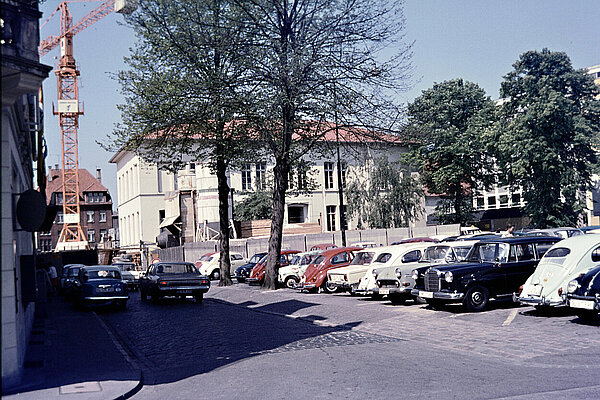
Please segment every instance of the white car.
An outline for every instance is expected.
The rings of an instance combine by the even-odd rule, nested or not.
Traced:
[[[352,292],[352,288],[357,289],[360,280],[368,269],[374,256],[378,249],[370,248],[356,252],[355,257],[349,265],[345,267],[337,268],[333,269],[328,272],[328,280],[329,284],[336,287],[340,291],[347,291]]]
[[[567,293],[567,286],[570,281],[585,273],[597,265],[600,260],[600,235],[577,235],[556,243],[544,254],[534,272],[526,281],[520,294],[514,294],[512,299],[523,304],[539,307],[546,306],[559,306],[564,305],[562,295]]]
[[[293,288],[297,285],[308,266],[317,255],[323,252],[323,250],[314,250],[312,251],[294,254],[292,260],[289,265],[279,268],[278,277],[279,284],[289,288]]]
[[[211,280],[216,280],[220,279],[220,253],[207,253],[200,258],[196,263],[196,265],[199,269],[201,274],[204,275],[209,276]],[[231,271],[235,271],[235,269],[247,263],[241,254],[232,252],[230,252]]]
[[[389,266],[397,266],[404,263],[413,263],[418,261],[422,258],[423,252],[427,247],[431,245],[431,242],[419,242],[417,243],[408,243],[378,248],[373,260],[368,269],[360,281],[357,288],[352,292],[354,293],[379,297],[377,283],[377,277],[380,270]]]
[[[428,266],[459,262],[465,260],[468,253],[472,247],[478,241],[460,241],[437,243],[433,244],[429,243],[427,248],[423,251],[423,256],[419,261],[411,263],[392,264],[384,268],[377,268],[378,272],[376,282],[377,287],[373,289],[373,294],[386,295],[395,304],[402,304],[408,299],[413,298],[411,291],[415,285],[415,280],[412,274],[413,269]]]
[[[379,247],[375,242],[367,241],[365,242],[356,242],[349,245],[348,247],[354,247],[371,248],[375,248]]]

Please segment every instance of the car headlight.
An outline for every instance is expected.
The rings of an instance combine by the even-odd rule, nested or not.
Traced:
[[[411,273],[412,278],[416,280],[419,278],[419,274],[417,270],[415,269],[416,270],[412,270]]]
[[[568,283],[567,288],[567,292],[571,294],[576,292],[580,285],[579,284],[577,280],[572,280]]]
[[[444,274],[444,279],[449,283],[453,281],[453,276],[452,272],[448,271]]]
[[[396,268],[395,270],[395,274],[398,279],[400,279],[402,277],[402,273],[400,268]]]

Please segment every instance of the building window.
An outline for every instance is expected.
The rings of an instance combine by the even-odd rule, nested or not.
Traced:
[[[99,222],[106,222],[106,211],[99,211]]]
[[[504,208],[508,207],[508,195],[500,195],[499,198],[500,208]]]
[[[61,225],[64,221],[63,212],[58,212],[57,215],[57,223],[61,223]]]
[[[251,165],[248,163],[244,163],[241,170],[242,176],[242,190],[246,191],[247,190],[251,190],[252,181],[251,176]]]
[[[513,207],[514,206],[519,206],[521,202],[521,196],[518,192],[517,194],[512,194],[511,199]]]
[[[94,220],[94,211],[87,211],[87,221],[88,223],[92,222],[93,224]]]
[[[335,165],[331,162],[325,162],[324,165],[324,175],[325,183],[324,181],[325,189],[332,189],[333,187],[333,173],[334,169],[333,165]]]
[[[196,163],[195,162],[191,162],[190,164],[189,162],[189,168],[190,172],[195,172],[196,167]]]
[[[488,208],[496,208],[496,197],[494,196],[490,196],[487,198],[488,202]]]
[[[292,224],[293,223],[304,223],[305,221],[305,210],[308,206],[300,205],[297,205],[293,206],[288,206],[288,223]]]
[[[341,162],[341,174],[342,188],[346,188],[346,179],[347,165],[345,162]]]
[[[56,193],[56,204],[63,204],[63,193]]]
[[[334,206],[326,206],[327,222],[327,231],[334,231],[336,230],[336,226],[335,222],[336,218],[336,206],[332,205]]]
[[[95,230],[88,230],[87,233],[88,242],[90,243],[94,243],[95,241]]]
[[[308,185],[307,184],[307,168],[305,167],[300,167],[298,173],[298,189],[301,190],[306,190]]]
[[[485,207],[485,199],[482,197],[477,197],[476,200],[476,205],[477,209],[484,209]]]
[[[266,180],[266,162],[258,162],[260,163],[256,163],[256,170],[255,174],[256,178],[256,184],[257,190],[264,190],[266,186],[265,182]]]
[[[100,242],[104,242],[108,240],[107,232],[106,229],[100,229],[99,233],[100,235],[100,239],[99,237]]]
[[[159,210],[159,226],[162,223],[165,218],[165,210]]]
[[[342,226],[344,230],[348,230],[348,225],[346,217],[347,215],[347,206],[345,205],[343,205],[342,209],[342,213],[340,217],[341,219],[340,226]]]

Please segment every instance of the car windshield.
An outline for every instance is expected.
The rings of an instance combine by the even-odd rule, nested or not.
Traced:
[[[381,263],[385,263],[389,261],[392,255],[390,254],[392,253],[381,253],[375,260],[374,262]]]
[[[543,255],[544,262],[548,263],[548,262],[559,265],[563,265],[567,257],[570,253],[570,249],[563,247],[559,247],[548,251]]]
[[[201,261],[207,261],[211,255],[209,254],[205,255],[204,255],[198,260]]]
[[[355,257],[352,261],[350,265],[369,265],[372,261],[374,254],[374,252],[358,252]]]
[[[198,273],[197,268],[192,264],[158,264],[156,268],[157,273],[182,274],[185,273]]]
[[[456,258],[460,261],[461,261],[465,260],[471,247],[472,246],[462,246],[460,247],[455,247],[453,248]]]
[[[68,276],[73,277],[73,276],[77,276],[79,272],[80,268],[78,267],[73,267],[68,270]]]
[[[95,270],[87,271],[86,274],[89,280],[90,279],[121,279],[121,275],[119,271],[118,270],[114,270],[110,269],[112,270]]]
[[[135,264],[131,263],[132,264],[126,263],[128,264],[114,264],[112,265],[117,267],[122,271],[128,271],[135,270]]]
[[[325,257],[321,255],[320,255],[314,260],[313,260],[312,264],[316,264],[318,265],[322,263],[325,259]]]
[[[454,258],[453,254],[451,250],[450,246],[431,246],[425,250],[425,252],[422,261],[425,261],[435,263],[442,263],[446,261],[446,256],[448,255],[452,258]]]
[[[479,243],[474,245],[474,246],[468,257],[468,261],[475,262],[506,262],[509,251],[510,246],[505,243]]]
[[[249,261],[250,264],[255,264],[259,262],[264,255],[265,254],[254,254]]]

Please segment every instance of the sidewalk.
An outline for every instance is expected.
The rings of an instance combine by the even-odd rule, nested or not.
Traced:
[[[77,310],[60,297],[53,297],[47,305],[47,318],[36,318],[26,356],[23,380],[18,387],[10,388],[3,393],[2,399],[104,399],[127,398],[141,388],[143,381],[141,370],[137,368],[135,362],[130,359],[124,349],[93,309]],[[109,309],[99,310],[96,312],[128,312]]]

